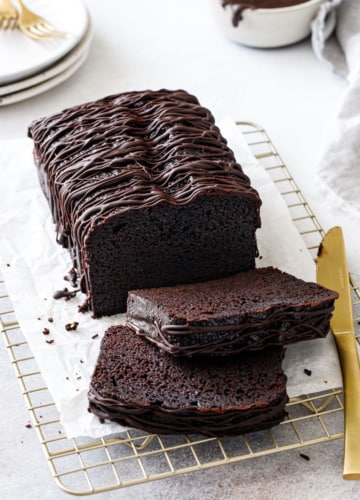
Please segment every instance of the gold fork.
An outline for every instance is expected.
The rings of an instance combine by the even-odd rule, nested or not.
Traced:
[[[9,0],[0,0],[0,29],[13,29],[17,27],[18,14],[17,10],[12,5]]]
[[[68,33],[63,32],[58,30],[47,21],[43,18],[28,9],[21,0],[16,0],[19,8],[19,14],[18,25],[21,30],[28,36],[34,39],[40,40],[45,39],[68,36]]]

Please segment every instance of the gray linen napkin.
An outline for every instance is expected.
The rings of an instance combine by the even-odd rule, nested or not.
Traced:
[[[359,185],[360,167],[360,0],[331,0],[322,4],[317,15],[312,24],[312,44],[314,52],[319,59],[326,62],[335,72],[347,79],[348,84],[333,123],[326,132],[317,172],[319,177],[335,195],[333,199],[338,201],[343,207],[347,207],[351,213],[360,216],[360,189]]]

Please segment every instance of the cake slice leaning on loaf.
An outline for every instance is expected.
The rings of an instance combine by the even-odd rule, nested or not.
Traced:
[[[281,367],[284,354],[283,348],[275,348],[236,356],[196,359],[175,357],[138,336],[128,326],[109,327],[102,341],[100,352],[90,385],[89,394],[89,410],[103,420],[111,420],[124,426],[137,428],[151,433],[164,434],[185,434],[196,433],[213,436],[235,435],[259,430],[271,427],[281,422],[286,415],[285,408],[288,398],[286,391],[286,377]]]
[[[57,231],[57,241],[70,250],[73,261],[72,276],[78,276],[81,290],[87,295],[87,305],[97,317],[125,311],[128,290],[196,282],[225,276],[254,267],[257,250],[255,233],[260,224],[260,199],[220,133],[209,110],[201,106],[196,98],[184,91],[148,90],[116,95],[74,107],[32,123],[28,133],[34,142],[34,156],[42,188],[49,203]]]
[[[329,323],[337,294],[315,283],[307,282],[272,267],[265,267],[247,271],[222,279],[188,285],[131,291],[128,296],[127,321],[139,334],[145,336],[160,347],[175,355],[215,354],[219,355],[263,348],[270,345],[283,345],[304,340],[325,337],[329,329]]]

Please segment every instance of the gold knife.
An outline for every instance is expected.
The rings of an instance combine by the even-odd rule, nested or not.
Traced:
[[[319,284],[338,292],[339,298],[335,302],[335,307],[330,324],[336,343],[341,367],[345,399],[344,410],[345,417],[344,428],[344,458],[343,479],[360,479],[360,369],[355,336],[352,310],[352,306],[347,261],[342,231],[341,227],[334,227],[328,231],[320,245],[317,260],[317,280]]]

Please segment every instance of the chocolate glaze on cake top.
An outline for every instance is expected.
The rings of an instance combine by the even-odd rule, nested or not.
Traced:
[[[233,13],[232,18],[232,23],[235,28],[239,23],[242,19],[242,14],[245,9],[264,9],[275,8],[290,7],[304,3],[308,2],[310,0],[221,0],[222,5],[225,9],[226,6],[230,5]]]
[[[258,199],[257,193],[250,187],[248,178],[237,163],[208,110],[200,106],[196,98],[183,91],[160,91],[131,92],[113,96],[72,108],[33,123],[28,134],[34,139],[37,163],[42,168],[48,179],[49,187],[43,186],[47,192],[58,192],[58,199],[51,201],[58,234],[58,241],[68,247],[68,237],[75,238],[79,244],[95,220],[98,225],[115,212],[119,213],[132,209],[148,208],[160,204],[185,205],[203,194],[231,192]],[[71,236],[70,218],[76,222]]]

